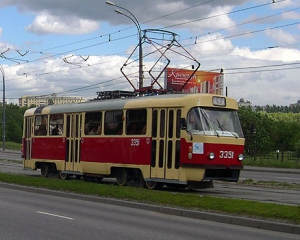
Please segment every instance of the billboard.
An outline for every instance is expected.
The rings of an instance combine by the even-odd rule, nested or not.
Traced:
[[[180,91],[183,86],[182,92],[189,93],[210,93],[214,94],[223,95],[223,90],[224,80],[223,73],[217,72],[201,71],[197,71],[187,83],[184,87],[184,85],[190,77],[194,71],[192,70],[181,69],[173,68],[167,68],[165,72],[165,89],[172,89],[178,91]]]

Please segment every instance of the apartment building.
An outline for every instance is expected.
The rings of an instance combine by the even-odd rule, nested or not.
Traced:
[[[60,104],[75,103],[84,102],[87,100],[79,96],[57,96],[56,94],[52,94],[50,95],[44,95],[40,96],[30,95],[24,95],[20,98],[19,99],[19,106],[21,107],[25,106],[28,107],[34,105],[38,107],[41,106],[43,106],[55,104]]]

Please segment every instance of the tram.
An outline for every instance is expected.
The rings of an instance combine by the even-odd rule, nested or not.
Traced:
[[[69,104],[51,105],[28,109],[24,114],[23,145],[23,167],[35,170],[40,169],[42,175],[46,177],[52,174],[57,174],[62,180],[73,176],[79,177],[114,178],[120,186],[127,185],[144,186],[150,189],[155,189],[164,185],[171,186],[194,188],[213,187],[213,180],[238,182],[242,166],[244,147],[244,138],[238,116],[238,104],[234,99],[219,95],[199,93],[181,94],[165,94],[139,97],[135,96],[128,97],[124,96],[114,99],[108,99]]]

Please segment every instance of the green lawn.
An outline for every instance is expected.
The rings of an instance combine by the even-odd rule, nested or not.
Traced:
[[[244,165],[247,166],[267,167],[282,168],[291,168],[296,169],[300,168],[300,164],[298,161],[292,160],[285,160],[283,161],[279,160],[275,160],[261,159],[259,158],[254,161],[253,159],[245,159],[243,162]]]

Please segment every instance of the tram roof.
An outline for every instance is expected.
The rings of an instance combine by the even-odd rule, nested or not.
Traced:
[[[105,110],[130,109],[134,108],[153,107],[181,107],[186,105],[201,106],[212,106],[212,100],[211,100],[213,96],[224,97],[219,95],[209,94],[202,94],[197,93],[193,94],[169,94],[149,96],[126,98],[113,99],[105,100],[99,100],[76,103],[65,104],[49,105],[36,108],[29,109],[25,112],[25,116],[28,116],[38,114],[53,114],[68,113],[85,112]],[[237,109],[237,103],[234,99],[230,98],[226,98],[227,106],[228,107],[233,109]]]

